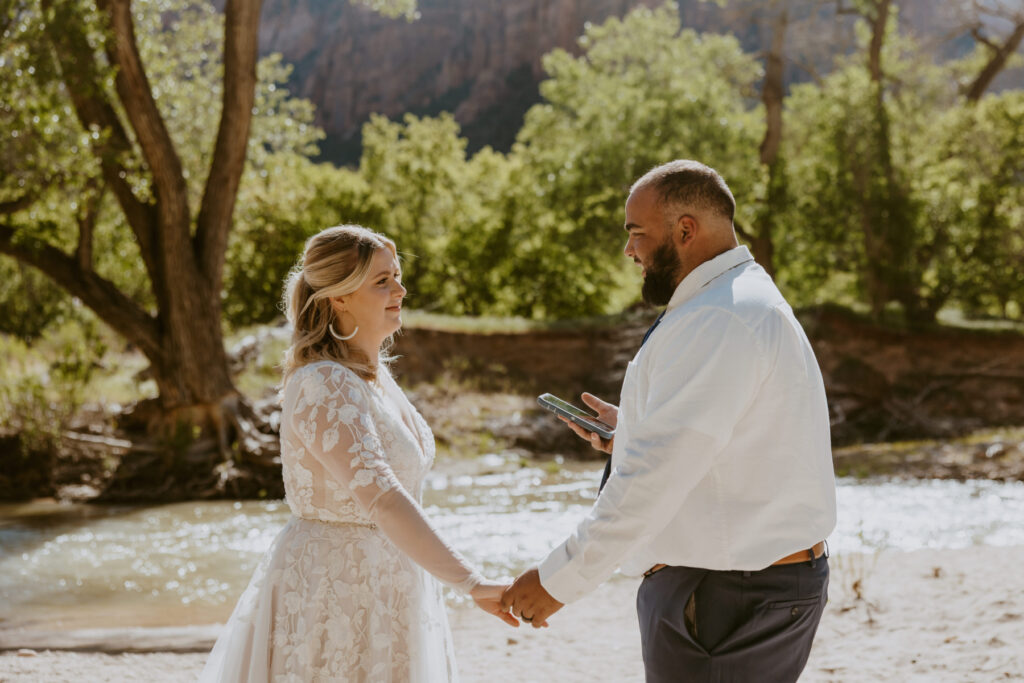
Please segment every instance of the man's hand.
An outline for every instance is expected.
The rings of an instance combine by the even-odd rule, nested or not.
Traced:
[[[591,394],[584,392],[581,396],[584,403],[596,413],[599,420],[613,427],[617,426],[618,407],[606,402]],[[579,437],[587,441],[597,450],[607,453],[611,453],[614,441],[614,437],[608,440],[603,439],[595,432],[591,432],[564,417],[559,416]]]
[[[538,570],[534,568],[525,572],[506,590],[501,599],[501,607],[526,621],[536,628],[547,627],[547,618],[562,608],[563,604],[552,597],[541,584]]]
[[[507,590],[507,585],[483,581],[470,591],[471,596],[477,606],[484,611],[497,617],[511,626],[518,627],[520,622],[507,610],[503,608],[501,602],[503,594]]]

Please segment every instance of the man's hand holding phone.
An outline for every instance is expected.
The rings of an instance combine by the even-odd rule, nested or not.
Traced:
[[[608,403],[589,393],[585,392],[581,394],[583,402],[597,415],[599,420],[613,427],[617,427],[618,406]],[[604,439],[595,432],[589,431],[560,414],[559,419],[566,423],[579,437],[587,441],[596,449],[605,453],[611,453],[614,440],[614,436],[609,439]]]

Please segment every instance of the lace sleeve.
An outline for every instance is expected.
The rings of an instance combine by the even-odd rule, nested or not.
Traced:
[[[292,418],[292,427],[310,455],[320,462],[329,476],[350,493],[354,501],[397,547],[438,579],[467,593],[483,579],[461,555],[446,543],[428,521],[422,508],[401,484],[388,464],[372,418],[371,401],[367,385],[348,370],[338,365],[323,365],[294,378],[300,383]]]

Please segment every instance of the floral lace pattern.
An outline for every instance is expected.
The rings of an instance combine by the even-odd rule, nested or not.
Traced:
[[[269,548],[211,655],[200,681],[273,681],[279,683],[334,681],[434,682],[458,679],[441,587],[435,577],[462,590],[470,590],[481,577],[433,531],[418,503],[424,478],[434,459],[433,434],[386,370],[375,383],[368,383],[337,363],[319,362],[296,370],[285,386],[281,428],[283,474],[288,503],[294,515]]]

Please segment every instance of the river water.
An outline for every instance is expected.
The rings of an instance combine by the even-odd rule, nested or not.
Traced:
[[[199,624],[224,621],[262,554],[290,514],[283,501],[233,502],[187,502],[156,506],[78,505],[41,502],[0,506],[0,628],[23,627],[51,629]],[[491,473],[464,474],[438,473],[429,478],[423,500],[429,515],[444,536],[491,577],[511,577],[540,558],[567,535],[588,510],[597,492],[598,466],[569,463],[560,468],[520,467],[496,456]],[[926,548],[955,548],[973,545],[1024,545],[1024,483],[860,480],[840,479],[838,491],[839,525],[829,540],[832,555]]]

